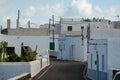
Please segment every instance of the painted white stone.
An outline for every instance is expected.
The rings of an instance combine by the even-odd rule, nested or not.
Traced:
[[[39,60],[37,60],[29,62],[0,62],[0,80],[6,80],[20,75],[26,73],[30,73],[32,78],[34,76],[39,72],[41,71],[39,70],[41,70],[50,64],[47,62],[49,62],[48,59],[49,61],[48,57],[44,58],[46,57],[42,58],[41,57],[42,61],[42,64],[39,58]],[[41,66],[42,65],[42,68]]]

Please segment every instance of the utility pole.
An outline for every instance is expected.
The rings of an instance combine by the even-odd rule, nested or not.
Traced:
[[[51,23],[51,19],[49,19],[49,33],[50,35],[50,31]]]
[[[83,35],[84,26],[81,26],[82,34],[82,47],[84,44],[84,40],[83,42],[84,38],[84,33]]]
[[[99,80],[99,55],[97,49],[96,51],[96,58],[97,56],[96,63],[97,67],[96,68],[97,72],[96,73],[96,80]]]
[[[52,25],[54,26],[54,15],[52,15],[52,19],[53,23]]]
[[[87,29],[87,53],[89,53],[89,46],[90,34],[90,24],[89,22]]]
[[[51,30],[52,32],[52,42],[50,42],[50,50],[55,50],[55,43],[54,38],[55,40],[54,33],[54,26],[55,28],[54,19],[54,15],[52,15],[52,19],[49,19],[49,34]],[[51,25],[51,20],[52,22],[52,30],[50,29]]]
[[[18,20],[19,22],[20,11],[19,9],[18,12]]]
[[[55,28],[54,21],[54,15],[52,15],[52,20],[53,24],[52,22],[53,30],[53,44],[54,42],[54,26]]]

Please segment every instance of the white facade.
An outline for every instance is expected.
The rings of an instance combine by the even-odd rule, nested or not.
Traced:
[[[26,46],[30,46],[32,50],[35,50],[37,44],[38,48],[37,49],[38,56],[41,55],[42,55],[46,54],[48,49],[49,49],[49,43],[50,41],[49,36],[18,36],[4,35],[0,35],[0,42],[3,41],[7,41],[8,43],[8,47],[15,47],[15,53],[19,55],[20,57],[21,53],[21,44],[23,41],[25,47]]]
[[[33,50],[35,50],[37,45],[37,60],[36,61],[28,62],[18,62],[20,63],[14,62],[0,62],[0,80],[6,80],[13,77],[18,76],[25,73],[30,73],[32,78],[34,76],[39,72],[39,71],[48,65],[49,65],[49,59],[48,52],[47,52],[49,49],[49,44],[50,40],[49,36],[20,36],[4,35],[0,35],[0,42],[5,41],[9,42],[8,43],[8,47],[14,47],[15,49],[15,53],[19,56],[21,56],[21,44],[23,41],[24,45],[24,46],[28,46]],[[39,56],[42,55],[43,57],[39,59]]]
[[[97,66],[99,66],[99,80],[112,80],[113,76],[113,70],[117,70],[120,69],[120,62],[119,64],[120,58],[119,59],[120,55],[119,53],[120,51],[120,37],[119,39],[115,38],[112,38],[108,39],[101,39],[101,40],[99,39],[90,41],[89,51],[88,66],[88,70],[89,74],[88,74],[92,79],[96,79],[96,75],[98,75],[94,73],[97,71]],[[99,62],[99,65],[95,64],[95,62],[97,59],[97,54],[98,52],[99,60],[98,58]]]
[[[68,32],[68,26],[72,26],[72,32],[80,33],[78,32],[81,31],[81,26],[85,26],[84,27],[85,30],[89,25],[89,24],[95,27],[104,28],[109,28],[109,26],[108,22],[102,21],[104,22],[83,22],[79,20],[69,19],[70,18],[66,19],[63,18],[61,21],[61,34],[67,34]]]
[[[60,34],[59,45],[59,52],[57,56],[58,59],[71,60],[82,61],[86,61],[87,59],[87,37],[86,39],[87,35],[87,27],[89,26],[93,26],[97,28],[108,28],[109,26],[108,22],[104,21],[100,22],[84,22],[79,20],[81,19],[62,18],[61,21],[61,35]],[[82,27],[84,27],[83,32],[83,33],[82,32],[81,26]],[[84,38],[82,42],[82,34],[83,34]],[[71,27],[71,30],[70,30],[67,28]],[[62,35],[64,35],[64,36],[60,36]],[[81,44],[85,43],[84,44],[84,45]]]
[[[109,44],[108,45],[108,80],[112,80],[114,73],[113,75],[113,70],[120,70],[120,53],[119,55],[120,51],[120,38],[116,38],[118,39],[108,39]]]
[[[83,61],[87,61],[87,49],[86,44],[87,46],[86,38],[83,42],[83,46],[82,43],[81,36],[80,35],[68,36],[66,35],[65,37],[60,39],[59,42],[59,53],[57,57],[59,59],[68,60]]]
[[[93,39],[95,40],[90,40],[89,50],[88,59],[88,75],[91,79],[96,80],[97,76],[97,72],[96,74],[97,70],[98,67],[99,75],[99,80],[107,80],[107,76],[106,78],[107,74],[107,70],[108,70],[107,66],[108,66],[107,62],[108,58],[107,60],[107,53],[108,55],[107,50],[108,49],[107,44],[108,44],[106,39]],[[100,62],[97,62],[97,55],[98,57],[98,61]],[[97,64],[98,63],[100,64]]]
[[[120,54],[119,56],[120,48],[120,29],[102,28],[98,28],[94,26],[91,25],[90,30],[90,36],[89,47],[88,62],[88,76],[91,78],[96,80],[98,78],[96,77],[100,77],[99,78],[99,80],[112,80],[113,76],[113,70],[117,70],[120,69],[120,63],[119,65],[120,58],[119,60]],[[97,62],[98,60],[99,61],[98,63],[100,64],[97,64]],[[99,76],[98,76],[97,76],[97,71],[98,73]]]
[[[105,39],[112,38],[116,38],[120,37],[120,29],[108,28],[98,28],[92,25],[89,26],[91,26],[90,29],[90,35],[91,39]]]
[[[0,62],[0,80],[8,80],[8,79],[12,80],[16,80],[18,79],[13,79],[16,77],[21,75],[25,73],[27,73],[31,75],[31,77],[33,77],[37,74],[44,68],[49,65],[49,57],[48,56],[46,57],[42,57],[39,59],[34,61],[28,62]]]

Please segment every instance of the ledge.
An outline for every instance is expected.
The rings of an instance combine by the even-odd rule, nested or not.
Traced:
[[[9,79],[7,80],[29,80],[31,77],[32,76],[28,73],[24,73],[20,75]]]

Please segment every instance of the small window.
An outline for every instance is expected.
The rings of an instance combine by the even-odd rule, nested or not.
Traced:
[[[72,31],[72,26],[68,26],[68,31]]]

